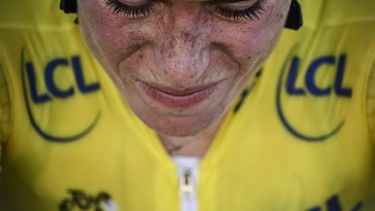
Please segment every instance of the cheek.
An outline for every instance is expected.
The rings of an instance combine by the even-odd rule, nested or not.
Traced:
[[[80,20],[80,25],[81,31],[88,45],[97,58],[103,63],[103,62],[111,66],[111,69],[115,70],[123,59],[129,56],[143,45],[144,45],[147,39],[143,36],[145,28],[137,27],[128,20],[112,14],[112,12],[101,3],[87,3],[90,1],[82,1],[82,8],[79,12]]]
[[[138,50],[146,42],[144,38],[135,30],[120,28],[110,27],[110,24],[98,24],[96,30],[96,38],[95,36],[97,46],[102,51],[104,56],[107,61],[111,64],[112,68],[117,69],[120,62],[127,57]]]
[[[276,44],[284,25],[288,8],[280,0],[278,4],[266,5],[265,10],[259,19],[255,19],[245,24],[240,25],[232,24],[225,27],[227,29],[223,35],[223,43],[228,43],[228,47],[241,64],[247,64],[255,62],[256,60],[263,59],[268,56]]]

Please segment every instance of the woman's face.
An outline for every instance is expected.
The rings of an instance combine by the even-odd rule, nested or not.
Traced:
[[[95,56],[113,80],[135,113],[147,124],[161,134],[173,136],[191,136],[196,135],[220,121],[229,108],[232,102],[240,93],[247,81],[254,76],[272,50],[284,25],[289,6],[291,0],[214,0],[203,2],[183,0],[81,0],[79,4],[79,16],[81,31],[89,47]]]

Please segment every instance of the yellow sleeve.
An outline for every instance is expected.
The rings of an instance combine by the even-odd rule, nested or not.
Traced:
[[[7,83],[1,64],[0,65],[0,165],[1,163],[2,157],[2,153],[4,149],[4,147],[3,146],[9,134],[10,130],[11,120],[10,103],[9,92]],[[0,166],[0,174],[1,172],[1,164]]]
[[[371,139],[375,142],[375,65],[374,63],[372,70],[372,72],[369,79],[368,96],[368,115],[369,125],[370,135]]]
[[[8,136],[10,131],[11,119],[10,104],[9,91],[6,78],[3,71],[1,64],[0,65],[0,160],[1,158],[1,150],[2,152],[1,146],[6,140]]]

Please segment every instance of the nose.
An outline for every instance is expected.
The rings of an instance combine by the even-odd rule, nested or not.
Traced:
[[[182,89],[191,87],[200,83],[200,80],[207,69],[209,61],[209,26],[204,25],[205,19],[201,11],[199,3],[188,2],[183,5],[178,5],[170,12],[166,21],[165,28],[159,44],[159,49],[155,52],[160,63],[159,71],[162,72],[164,80],[171,86],[175,88]]]

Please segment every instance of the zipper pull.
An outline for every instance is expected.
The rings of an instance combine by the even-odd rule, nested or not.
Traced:
[[[192,174],[190,170],[185,170],[183,174],[183,177],[180,178],[180,185],[181,191],[184,197],[192,198],[194,193],[194,186],[193,181]]]

